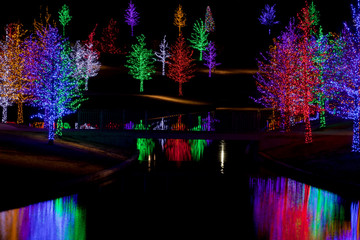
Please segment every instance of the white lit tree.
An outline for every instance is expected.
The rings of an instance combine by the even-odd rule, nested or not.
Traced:
[[[5,43],[10,39],[7,36],[5,42],[1,42],[0,45],[1,52],[0,55],[0,105],[2,108],[2,123],[6,123],[7,121],[7,108],[12,105],[15,99],[14,93],[14,89],[10,86],[12,86],[11,82],[9,78],[9,60],[7,56],[8,50],[8,44]]]
[[[77,41],[74,46],[71,53],[71,57],[75,62],[76,66],[76,70],[74,73],[74,77],[76,78],[83,79],[85,82],[85,90],[88,90],[88,79],[97,75],[100,68],[101,64],[98,60],[98,56],[97,52],[93,49],[93,47],[92,43],[87,43],[83,45],[78,41]]]
[[[157,61],[162,62],[162,75],[165,76],[165,64],[167,63],[166,59],[170,57],[169,51],[169,47],[167,42],[166,39],[166,35],[165,35],[162,41],[159,46],[160,48],[160,52],[154,52],[158,59],[157,60]]]

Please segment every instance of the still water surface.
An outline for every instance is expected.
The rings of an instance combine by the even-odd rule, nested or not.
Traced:
[[[137,239],[141,237],[153,237],[171,239],[178,237],[187,238],[196,238],[217,237],[221,239],[285,239],[360,239],[359,228],[359,201],[345,199],[333,193],[281,176],[266,176],[260,167],[253,163],[248,143],[234,141],[178,140],[164,141],[144,139],[136,141],[140,152],[139,159],[129,170],[117,175],[105,186],[97,187],[74,195],[35,204],[21,208],[0,212],[0,239]]]

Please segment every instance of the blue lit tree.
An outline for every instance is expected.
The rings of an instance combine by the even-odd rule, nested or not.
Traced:
[[[274,25],[279,23],[279,21],[275,21],[276,14],[275,14],[276,12],[275,8],[276,4],[275,4],[272,6],[271,6],[267,4],[265,5],[265,9],[262,10],[261,15],[259,19],[260,23],[263,25],[267,26],[269,30],[269,36],[271,33],[271,27]]]
[[[134,4],[133,5],[132,0],[130,0],[128,8],[126,9],[125,16],[125,21],[131,28],[131,36],[133,36],[133,27],[137,25],[138,25],[139,21],[139,14],[136,10],[136,8]]]
[[[352,152],[360,152],[359,134],[360,108],[360,18],[359,14],[360,5],[359,0],[357,8],[352,5],[354,28],[350,28],[345,22],[341,37],[333,44],[331,57],[327,61],[327,80],[326,82],[327,94],[331,100],[330,100],[328,109],[330,113],[333,113],[343,118],[353,120],[353,131]]]
[[[24,57],[25,61],[25,71],[26,75],[31,81],[30,93],[34,96],[33,105],[44,111],[44,122],[47,121],[49,144],[53,144],[55,133],[55,123],[57,119],[69,114],[74,113],[84,99],[82,95],[84,82],[73,76],[76,69],[76,65],[70,55],[69,46],[69,42],[61,36],[56,28],[48,25],[48,28],[37,31],[35,35],[28,38],[25,42],[26,48],[26,52]]]

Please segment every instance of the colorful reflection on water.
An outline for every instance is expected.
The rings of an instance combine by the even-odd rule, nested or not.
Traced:
[[[250,187],[253,191],[253,211],[255,230],[258,236],[258,239],[283,240],[291,239],[295,240],[346,239],[360,239],[359,228],[359,202],[353,202],[349,203],[336,194],[283,177],[279,177],[275,179],[252,178],[250,182]]]
[[[37,240],[41,239],[52,240],[75,239],[79,240],[86,239],[86,225],[85,210],[78,206],[77,199],[77,195],[74,195],[35,204],[25,207],[17,209],[6,211],[0,213],[0,239],[13,240],[20,240],[24,239],[29,240]]]

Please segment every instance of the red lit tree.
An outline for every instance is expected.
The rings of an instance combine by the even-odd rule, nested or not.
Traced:
[[[318,89],[316,89],[321,83],[320,72],[319,68],[314,60],[317,52],[318,46],[314,38],[311,38],[311,32],[316,30],[313,27],[313,21],[309,12],[309,7],[306,1],[306,6],[302,9],[300,14],[298,14],[299,23],[297,26],[300,32],[300,37],[298,43],[298,54],[300,55],[298,69],[298,75],[297,80],[293,86],[297,96],[296,107],[294,110],[295,114],[302,115],[304,119],[305,127],[305,143],[312,143],[312,133],[310,119],[310,115],[316,110],[316,106],[312,105],[311,103],[317,94]]]
[[[259,61],[259,72],[256,76],[257,79],[258,89],[262,96],[258,101],[266,106],[271,107],[279,114],[281,120],[279,125],[284,129],[289,130],[290,120],[296,117],[301,118],[305,125],[305,143],[312,143],[312,133],[310,119],[310,115],[315,112],[318,108],[312,101],[321,89],[317,87],[321,84],[320,72],[318,64],[314,59],[318,50],[318,44],[315,38],[312,38],[310,33],[313,29],[312,21],[309,12],[307,3],[298,15],[299,22],[296,26],[290,21],[290,25],[284,33],[274,41],[274,45],[270,47],[267,58],[264,55],[264,61]]]
[[[290,131],[290,120],[294,115],[293,110],[296,96],[293,92],[292,84],[295,80],[299,58],[298,52],[296,49],[296,44],[298,40],[298,33],[292,19],[284,32],[282,32],[280,36],[274,39],[274,43],[270,48],[266,55],[261,54],[263,58],[262,60],[258,60],[258,66],[259,70],[255,76],[257,83],[257,88],[261,95],[261,97],[255,101],[267,107],[274,109],[274,114],[276,127],[280,128],[281,130]]]
[[[100,48],[103,53],[114,54],[120,54],[121,52],[121,50],[116,46],[117,40],[117,36],[119,32],[119,30],[116,25],[117,25],[117,21],[111,18],[107,27],[103,29],[103,32],[101,37]]]
[[[193,52],[190,47],[186,45],[184,37],[180,34],[175,44],[171,46],[170,55],[170,61],[168,73],[168,77],[174,81],[179,83],[179,96],[183,96],[182,88],[182,84],[187,82],[194,77],[193,73],[195,72],[195,64],[193,63],[194,59],[192,59]]]

